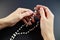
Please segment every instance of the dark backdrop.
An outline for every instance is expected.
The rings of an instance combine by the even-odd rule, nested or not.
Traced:
[[[18,8],[19,7],[29,8],[33,10],[34,7],[38,4],[45,5],[49,7],[54,14],[55,16],[55,22],[54,25],[55,23],[54,28],[55,36],[56,40],[60,40],[60,17],[59,19],[60,15],[60,7],[59,9],[60,5],[60,0],[0,0],[0,18],[2,18],[8,15]]]

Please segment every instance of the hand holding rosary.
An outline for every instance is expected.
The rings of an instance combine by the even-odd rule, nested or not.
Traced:
[[[35,28],[38,27],[39,24],[39,18],[37,16],[39,16],[37,15],[37,11],[35,10],[30,19],[29,19],[29,21],[35,21],[36,24],[31,28],[28,31],[25,32],[20,32],[23,27],[26,27],[27,28],[28,26],[32,26],[33,24],[32,25],[30,23],[28,24],[28,23],[25,23],[25,24],[21,25],[21,27],[15,33],[13,33],[13,35],[11,36],[10,40],[14,40],[14,39],[17,35],[23,35],[23,34],[26,34],[26,35],[35,29]],[[34,19],[33,18],[34,18]],[[32,20],[33,19],[33,20]],[[30,24],[30,25],[29,24]]]

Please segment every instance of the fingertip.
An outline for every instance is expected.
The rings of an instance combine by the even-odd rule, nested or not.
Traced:
[[[36,7],[33,8],[36,10]]]
[[[44,9],[41,7],[39,11],[42,13],[44,13]]]
[[[29,20],[28,25],[32,25],[32,24]]]
[[[40,4],[36,5],[36,7],[42,7],[44,5],[38,5]]]
[[[33,13],[33,11],[32,10],[28,10],[28,12]]]
[[[38,10],[39,10],[40,6],[38,5],[37,4],[35,8],[33,9]]]

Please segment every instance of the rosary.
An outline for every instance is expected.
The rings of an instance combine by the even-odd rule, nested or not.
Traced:
[[[38,27],[39,24],[40,26],[39,22],[40,24],[39,19],[36,20],[38,20],[35,25],[36,26],[32,26],[34,27],[25,32],[20,32],[23,27],[26,26],[27,28],[27,25],[25,24],[21,25],[21,27],[14,33],[13,34],[10,38],[10,40],[14,40],[14,39],[17,35],[21,35],[25,34],[25,35],[29,33],[34,30],[34,29]],[[45,0],[41,0],[46,4],[47,6],[47,2]],[[35,14],[37,11],[38,10],[35,10]],[[31,18],[30,20],[32,20]],[[33,16],[34,16],[34,15],[33,14]],[[40,16],[40,15],[39,14],[39,16]]]
[[[26,26],[27,28],[27,25],[26,24],[20,25],[22,26],[18,28],[16,32],[14,32],[12,36],[11,36],[9,40],[14,40],[17,35],[21,35],[25,34],[25,35],[29,33],[35,29],[37,26],[38,28],[39,22],[40,21],[37,21],[35,26],[32,26],[34,27],[25,32],[20,32],[22,28]],[[30,20],[32,20],[31,18]],[[35,12],[36,12],[36,11],[35,10]],[[34,15],[33,14],[33,16],[34,16]]]

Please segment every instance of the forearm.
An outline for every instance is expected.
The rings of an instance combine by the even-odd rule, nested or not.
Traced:
[[[20,19],[19,20],[18,16],[15,16],[18,14],[13,13],[7,16],[7,17],[0,19],[0,30],[9,26],[11,27],[12,26],[16,24]]]
[[[10,27],[14,25],[19,21],[20,21],[19,16],[14,12],[12,13],[6,17],[1,19],[0,20],[0,30],[9,26],[10,26]]]
[[[49,33],[45,32],[47,33],[42,33],[42,35],[44,39],[45,40],[55,40],[54,34],[53,33]]]
[[[9,26],[10,25],[7,19],[6,21],[6,18],[3,18],[1,19],[0,20],[0,30]]]

